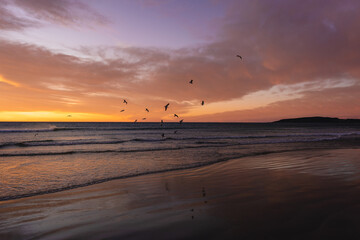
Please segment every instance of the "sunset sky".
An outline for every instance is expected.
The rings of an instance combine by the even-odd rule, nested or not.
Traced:
[[[283,118],[313,116],[325,116],[345,118],[360,118],[360,1],[356,0],[195,0],[0,0],[0,121],[132,121],[146,117],[148,121],[178,121],[173,116],[174,112],[187,121],[215,122],[219,121],[239,122],[271,121]],[[167,112],[163,111],[166,103],[171,103]],[[127,99],[128,105],[123,104],[123,99]],[[190,79],[194,79],[194,84],[189,84]],[[237,53],[244,59],[236,58]],[[206,105],[201,106],[202,99]]]

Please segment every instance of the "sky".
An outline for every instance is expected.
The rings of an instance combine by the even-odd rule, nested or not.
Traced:
[[[0,121],[135,121],[178,121],[174,114],[188,122],[264,122],[287,118],[314,116],[324,116],[344,118],[360,118],[360,1],[356,0],[220,0],[55,0],[0,0]],[[164,112],[164,107],[168,102],[170,107]],[[242,60],[235,55],[242,55]],[[194,83],[188,84],[192,78]],[[129,104],[123,103],[124,98]]]

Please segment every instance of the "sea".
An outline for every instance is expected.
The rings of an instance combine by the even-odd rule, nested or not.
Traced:
[[[125,123],[45,122],[0,122],[0,201],[68,190],[117,179],[133,177],[141,175],[195,168],[216,163],[254,156],[303,150],[354,148],[360,148],[360,124],[309,123],[185,123]],[[331,171],[318,171],[322,174],[343,174],[349,171],[360,171],[360,163],[356,168],[345,160],[340,165]],[[277,168],[294,167],[296,161],[277,163]]]

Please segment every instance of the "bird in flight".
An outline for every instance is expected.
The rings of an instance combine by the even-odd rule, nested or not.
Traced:
[[[169,103],[164,106],[165,110],[166,112],[169,105]]]
[[[142,118],[142,120],[146,120],[146,118]]]
[[[242,56],[238,55],[235,56],[238,57],[242,60]]]
[[[178,118],[179,116],[177,114],[173,114],[175,115],[173,116]]]
[[[67,117],[72,117],[72,115],[67,115]]]
[[[149,112],[148,108],[146,108],[145,111]]]
[[[193,84],[193,80],[190,80],[189,83],[192,84]]]
[[[181,124],[182,124],[182,123],[184,119],[183,119],[178,122]]]
[[[126,110],[123,109],[119,112],[124,112]]]
[[[128,104],[128,103],[124,98],[123,103]]]
[[[202,100],[201,105],[204,105],[204,101],[203,102]]]

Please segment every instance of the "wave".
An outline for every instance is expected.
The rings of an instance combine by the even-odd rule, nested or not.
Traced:
[[[50,132],[55,131],[56,127],[50,127],[48,128],[31,129],[0,129],[0,133],[29,133],[46,132]]]
[[[0,154],[0,157],[9,157],[28,156],[40,156],[57,155],[61,155],[82,154],[87,154],[108,153],[124,153],[139,152],[160,151],[164,151],[179,150],[184,149],[199,148],[214,147],[214,145],[203,145],[201,146],[181,146],[177,147],[157,148],[136,149],[122,150],[83,150],[85,151],[78,150],[74,150],[58,152],[39,152],[17,153],[8,153]],[[236,145],[234,144],[228,144],[226,146]]]
[[[118,144],[126,142],[160,142],[168,140],[171,140],[171,138],[153,139],[144,139],[134,138],[136,139],[124,140],[117,140],[97,141],[89,140],[83,139],[85,140],[65,141],[48,140],[40,141],[34,141],[12,142],[8,142],[1,144],[0,143],[0,148],[11,147],[11,146],[22,147],[28,147],[49,146],[58,146],[89,145],[101,145]]]
[[[230,139],[246,139],[267,138],[271,138],[300,137],[340,137],[354,135],[360,135],[360,132],[351,132],[347,133],[320,133],[316,134],[312,133],[308,134],[288,134],[268,135],[255,135],[235,136],[221,136],[201,137],[197,137],[177,138],[170,138],[168,139],[177,140],[218,140],[225,139],[223,140]]]
[[[125,142],[127,142],[123,140],[119,140],[99,141],[85,141],[87,140],[81,141],[65,141],[67,142],[61,141],[50,140],[47,140],[43,141],[28,141],[16,143],[10,143],[12,142],[5,143],[0,145],[0,148],[12,146],[23,147],[28,147],[47,146],[59,146],[78,145],[85,145],[104,144],[117,144]]]
[[[254,153],[244,154],[228,157],[218,159],[207,162],[201,162],[193,163],[186,165],[172,168],[168,169],[152,170],[140,173],[134,173],[125,175],[121,175],[102,179],[97,179],[83,183],[62,187],[50,189],[42,190],[34,192],[22,194],[5,196],[0,196],[0,201],[4,201],[22,198],[53,193],[69,190],[73,189],[92,185],[110,181],[119,179],[123,179],[140,176],[154,174],[183,170],[201,167],[207,166],[226,161],[247,157],[264,155],[276,153],[291,152],[293,151],[306,150],[311,148],[303,148],[301,149],[282,150],[274,151],[266,151]]]
[[[275,135],[262,135],[228,136],[222,136],[200,137],[182,137],[152,138],[137,138],[125,140],[109,140],[101,141],[94,139],[83,139],[67,141],[65,140],[38,140],[18,142],[7,142],[0,144],[0,148],[11,147],[11,146],[20,147],[52,146],[89,145],[104,145],[119,144],[127,142],[153,142],[176,141],[195,141],[195,143],[199,143],[203,144],[206,143],[206,140],[217,140],[256,139],[284,138],[316,137],[320,137],[317,139],[313,139],[316,141],[327,140],[327,137],[331,137],[338,138],[345,136],[356,135],[360,135],[360,132],[351,132],[347,133],[335,133],[303,134],[297,134]],[[296,141],[292,139],[284,139],[279,141],[289,142]]]
[[[207,142],[208,145],[205,145],[205,142],[197,143],[200,145],[184,146],[173,147],[155,148],[136,149],[110,150],[112,149],[104,150],[73,150],[58,152],[28,152],[6,153],[0,154],[0,157],[9,157],[30,156],[28,157],[35,156],[42,156],[59,155],[82,154],[87,154],[110,153],[124,153],[137,152],[160,151],[168,151],[186,149],[197,148],[220,147],[225,147],[241,145],[251,145],[268,144],[291,143],[312,142],[329,141],[339,139],[338,137],[325,137],[327,138],[309,139],[285,140],[283,139],[252,142],[242,143],[235,142],[235,143],[224,142],[222,145],[218,142]]]

